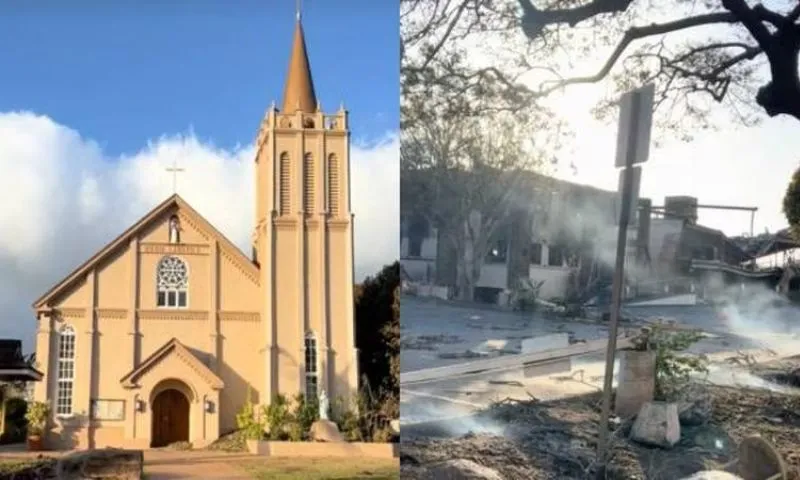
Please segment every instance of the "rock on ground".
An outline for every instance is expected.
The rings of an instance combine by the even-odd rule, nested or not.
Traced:
[[[433,480],[503,480],[503,478],[496,470],[476,463],[470,460],[462,459],[457,459],[440,462],[429,466],[422,478]]]
[[[337,425],[333,422],[329,420],[317,420],[311,426],[310,431],[310,435],[313,440],[319,442],[344,442],[344,439],[338,429]]]
[[[675,403],[659,402],[648,402],[643,405],[632,427],[630,434],[631,439],[637,442],[657,447],[670,448],[676,444],[680,439],[680,426],[677,407]]]
[[[712,413],[712,403],[710,391],[708,387],[699,383],[693,382],[679,389],[671,396],[670,400],[677,404],[679,418],[681,425],[695,426],[704,424],[710,420]]]
[[[689,477],[685,478],[681,480],[743,480],[742,477],[723,471],[703,471],[694,474]]]

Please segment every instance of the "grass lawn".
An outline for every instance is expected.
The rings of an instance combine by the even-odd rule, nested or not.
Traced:
[[[399,459],[345,458],[280,458],[274,457],[246,463],[242,466],[257,479],[286,480],[391,480],[399,479]]]

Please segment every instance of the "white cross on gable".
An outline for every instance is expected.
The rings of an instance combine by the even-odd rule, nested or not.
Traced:
[[[177,167],[177,159],[173,159],[173,163],[171,167],[167,167],[165,171],[172,173],[173,177],[173,194],[177,193],[177,174],[185,171],[185,169]]]

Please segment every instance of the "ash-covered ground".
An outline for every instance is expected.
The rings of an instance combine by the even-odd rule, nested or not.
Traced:
[[[519,369],[401,387],[401,465],[404,478],[426,478],[426,466],[447,459],[466,459],[495,470],[507,479],[586,479],[593,468],[605,352],[573,359],[566,370],[526,379]],[[736,444],[747,435],[760,434],[771,439],[791,469],[789,479],[799,479],[796,470],[800,462],[800,389],[782,382],[781,375],[800,368],[800,315],[797,308],[770,300],[719,306],[625,308],[620,329],[639,330],[641,321],[669,320],[713,333],[690,348],[691,353],[705,353],[711,360],[708,375],[702,380],[710,385],[714,408],[713,420],[703,428],[683,430],[681,443],[670,451],[643,447],[625,439],[625,425],[614,433],[624,432],[615,444],[610,478],[672,480],[726,462],[735,456]],[[566,332],[574,341],[606,339],[609,331],[603,321],[573,321],[558,317],[514,313],[481,306],[472,306],[404,296],[401,303],[402,334],[401,371],[406,372],[476,360],[478,355],[514,355],[523,338]]]
[[[582,319],[575,321],[552,315],[509,312],[489,306],[470,305],[405,296],[401,302],[401,372],[406,372],[472,361],[490,355],[512,355],[519,351],[521,339],[557,333],[567,333],[573,341],[605,339],[609,336],[606,322]],[[712,360],[709,377],[714,383],[725,385],[742,385],[780,390],[782,386],[772,385],[741,367],[751,363],[800,353],[800,316],[796,307],[763,303],[717,307],[702,305],[690,307],[641,307],[624,309],[620,329],[639,330],[643,321],[672,321],[714,333],[693,346],[688,352],[707,354]],[[405,425],[465,415],[484,408],[499,400],[510,399],[524,400],[534,396],[539,399],[553,399],[595,392],[601,388],[604,368],[604,351],[591,355],[573,358],[570,369],[534,378],[524,378],[520,370],[516,370],[401,387],[401,423]]]

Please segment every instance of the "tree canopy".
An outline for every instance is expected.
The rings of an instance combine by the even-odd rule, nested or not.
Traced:
[[[355,288],[355,313],[356,345],[359,350],[359,369],[363,380],[367,381],[371,390],[377,393],[387,407],[391,403],[390,416],[397,417],[399,405],[399,353],[400,334],[399,287],[400,283],[399,270],[399,261],[386,266],[374,277],[369,277]]]
[[[458,295],[465,300],[471,300],[486,255],[499,229],[507,223],[512,212],[529,208],[533,196],[544,192],[544,188],[534,188],[530,174],[548,166],[547,158],[537,144],[536,138],[543,142],[558,132],[542,128],[536,135],[526,118],[500,111],[488,119],[469,115],[454,115],[442,118],[430,111],[431,106],[420,104],[415,111],[417,117],[425,120],[406,125],[401,142],[401,210],[411,217],[422,217],[439,232],[439,238],[455,253]]]
[[[402,84],[404,97],[425,96],[436,99],[443,110],[459,108],[470,112],[504,109],[516,112],[541,110],[548,96],[571,85],[596,83],[604,79],[614,80],[605,100],[599,104],[596,113],[605,116],[620,92],[652,81],[656,86],[657,123],[672,130],[691,129],[688,119],[703,127],[714,126],[714,104],[721,103],[736,120],[750,125],[767,116],[787,115],[800,120],[800,79],[798,75],[798,53],[800,49],[800,2],[781,0],[752,6],[744,0],[674,0],[658,4],[637,0],[450,0],[401,0]]]
[[[785,193],[783,200],[783,211],[791,230],[792,234],[796,239],[800,239],[800,167],[794,173]]]

